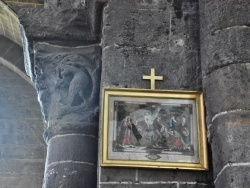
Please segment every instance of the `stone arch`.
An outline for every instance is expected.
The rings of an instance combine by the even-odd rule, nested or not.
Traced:
[[[37,95],[32,82],[25,72],[23,50],[21,46],[21,39],[16,15],[1,1],[0,2],[0,63],[0,178],[1,186],[6,187],[25,187],[27,188],[42,187],[44,167],[46,151],[46,145],[43,139],[43,134],[45,126],[39,104],[37,100]],[[11,26],[5,25],[8,21]],[[3,23],[3,19],[8,20]]]

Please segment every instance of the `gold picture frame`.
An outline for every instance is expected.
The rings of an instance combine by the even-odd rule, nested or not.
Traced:
[[[178,91],[160,90],[138,89],[116,88],[104,88],[102,99],[102,134],[101,143],[102,147],[101,162],[101,166],[134,167],[156,168],[179,169],[204,170],[208,169],[206,128],[205,130],[203,96],[202,92],[192,91]]]

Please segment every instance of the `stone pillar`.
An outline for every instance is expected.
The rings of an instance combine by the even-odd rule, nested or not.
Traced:
[[[100,56],[100,46],[70,48],[55,46],[43,43],[37,43],[34,48],[35,50],[35,61],[34,65],[36,78],[35,81],[38,97],[45,119],[48,123],[48,127],[44,135],[47,145],[47,155],[45,168],[44,187],[48,188],[65,187],[79,188],[86,187],[92,188],[96,186],[97,166],[98,131],[99,115],[99,104]]]
[[[250,73],[250,45],[250,31],[249,22],[250,18],[249,9],[249,0],[243,0],[239,1],[231,0],[226,1],[216,0],[200,0],[201,45],[201,54],[203,85],[205,95],[207,114],[207,122],[210,135],[210,141],[213,157],[214,184],[216,188],[220,188],[224,187],[231,188],[240,187],[244,188],[249,187],[250,155],[250,151],[249,147],[250,143],[249,135],[250,129]]]
[[[45,141],[47,142],[47,156],[46,161],[43,188],[92,188],[96,187],[97,179],[98,134],[99,114],[99,99],[101,64],[101,54],[100,39],[98,31],[99,26],[96,24],[97,18],[101,19],[96,14],[97,7],[94,1],[45,1],[45,9],[23,9],[19,12],[25,55],[25,65],[27,74],[31,77],[35,84],[45,121],[49,124],[44,134]]]

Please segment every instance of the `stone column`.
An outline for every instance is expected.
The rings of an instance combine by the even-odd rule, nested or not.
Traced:
[[[212,150],[213,158],[214,183],[217,188],[225,187],[230,188],[240,187],[244,188],[249,187],[250,157],[250,141],[249,137],[250,127],[250,73],[249,75],[250,67],[250,31],[249,22],[250,18],[249,9],[249,0],[243,0],[239,1],[231,0],[226,1],[216,0],[200,0],[201,45],[201,56],[203,80],[203,86],[205,94],[207,113],[207,122],[210,135],[210,142]]]
[[[36,86],[39,100],[45,120],[48,124],[47,129],[44,134],[45,141],[47,142],[47,156],[46,161],[43,188],[92,188],[96,187],[97,179],[98,134],[99,114],[99,95],[101,64],[101,49],[98,28],[100,28],[96,22],[99,18],[96,13],[98,6],[94,6],[96,1],[66,1],[45,1],[45,9],[22,9],[19,13],[25,53],[25,65],[27,74],[31,77]]]
[[[48,127],[44,135],[47,145],[47,155],[45,168],[44,187],[48,188],[67,187],[78,188],[87,187],[91,188],[96,186],[97,166],[98,131],[99,115],[99,98],[100,64],[100,47],[98,46],[72,48],[55,46],[43,43],[37,43],[34,48],[35,50],[35,61],[34,65],[36,78],[35,81],[38,97],[46,122],[48,122]]]

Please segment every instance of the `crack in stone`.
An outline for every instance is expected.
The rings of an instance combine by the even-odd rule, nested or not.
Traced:
[[[208,76],[214,72],[215,71],[219,69],[221,69],[228,66],[239,64],[246,64],[250,63],[250,62],[240,62],[236,61],[232,63],[231,63],[224,65],[226,64],[220,65],[216,65],[211,68],[210,69],[203,77],[203,80]]]
[[[222,28],[218,28],[212,31],[211,31],[210,35],[213,36],[219,32],[225,30],[233,29],[246,28],[250,28],[250,25],[246,24],[242,25],[240,25],[230,26]]]
[[[250,166],[250,162],[235,163],[229,162],[228,162],[221,170],[216,176],[215,180],[214,181],[214,185],[216,183],[219,177],[225,169],[232,166],[236,167],[243,166]]]

